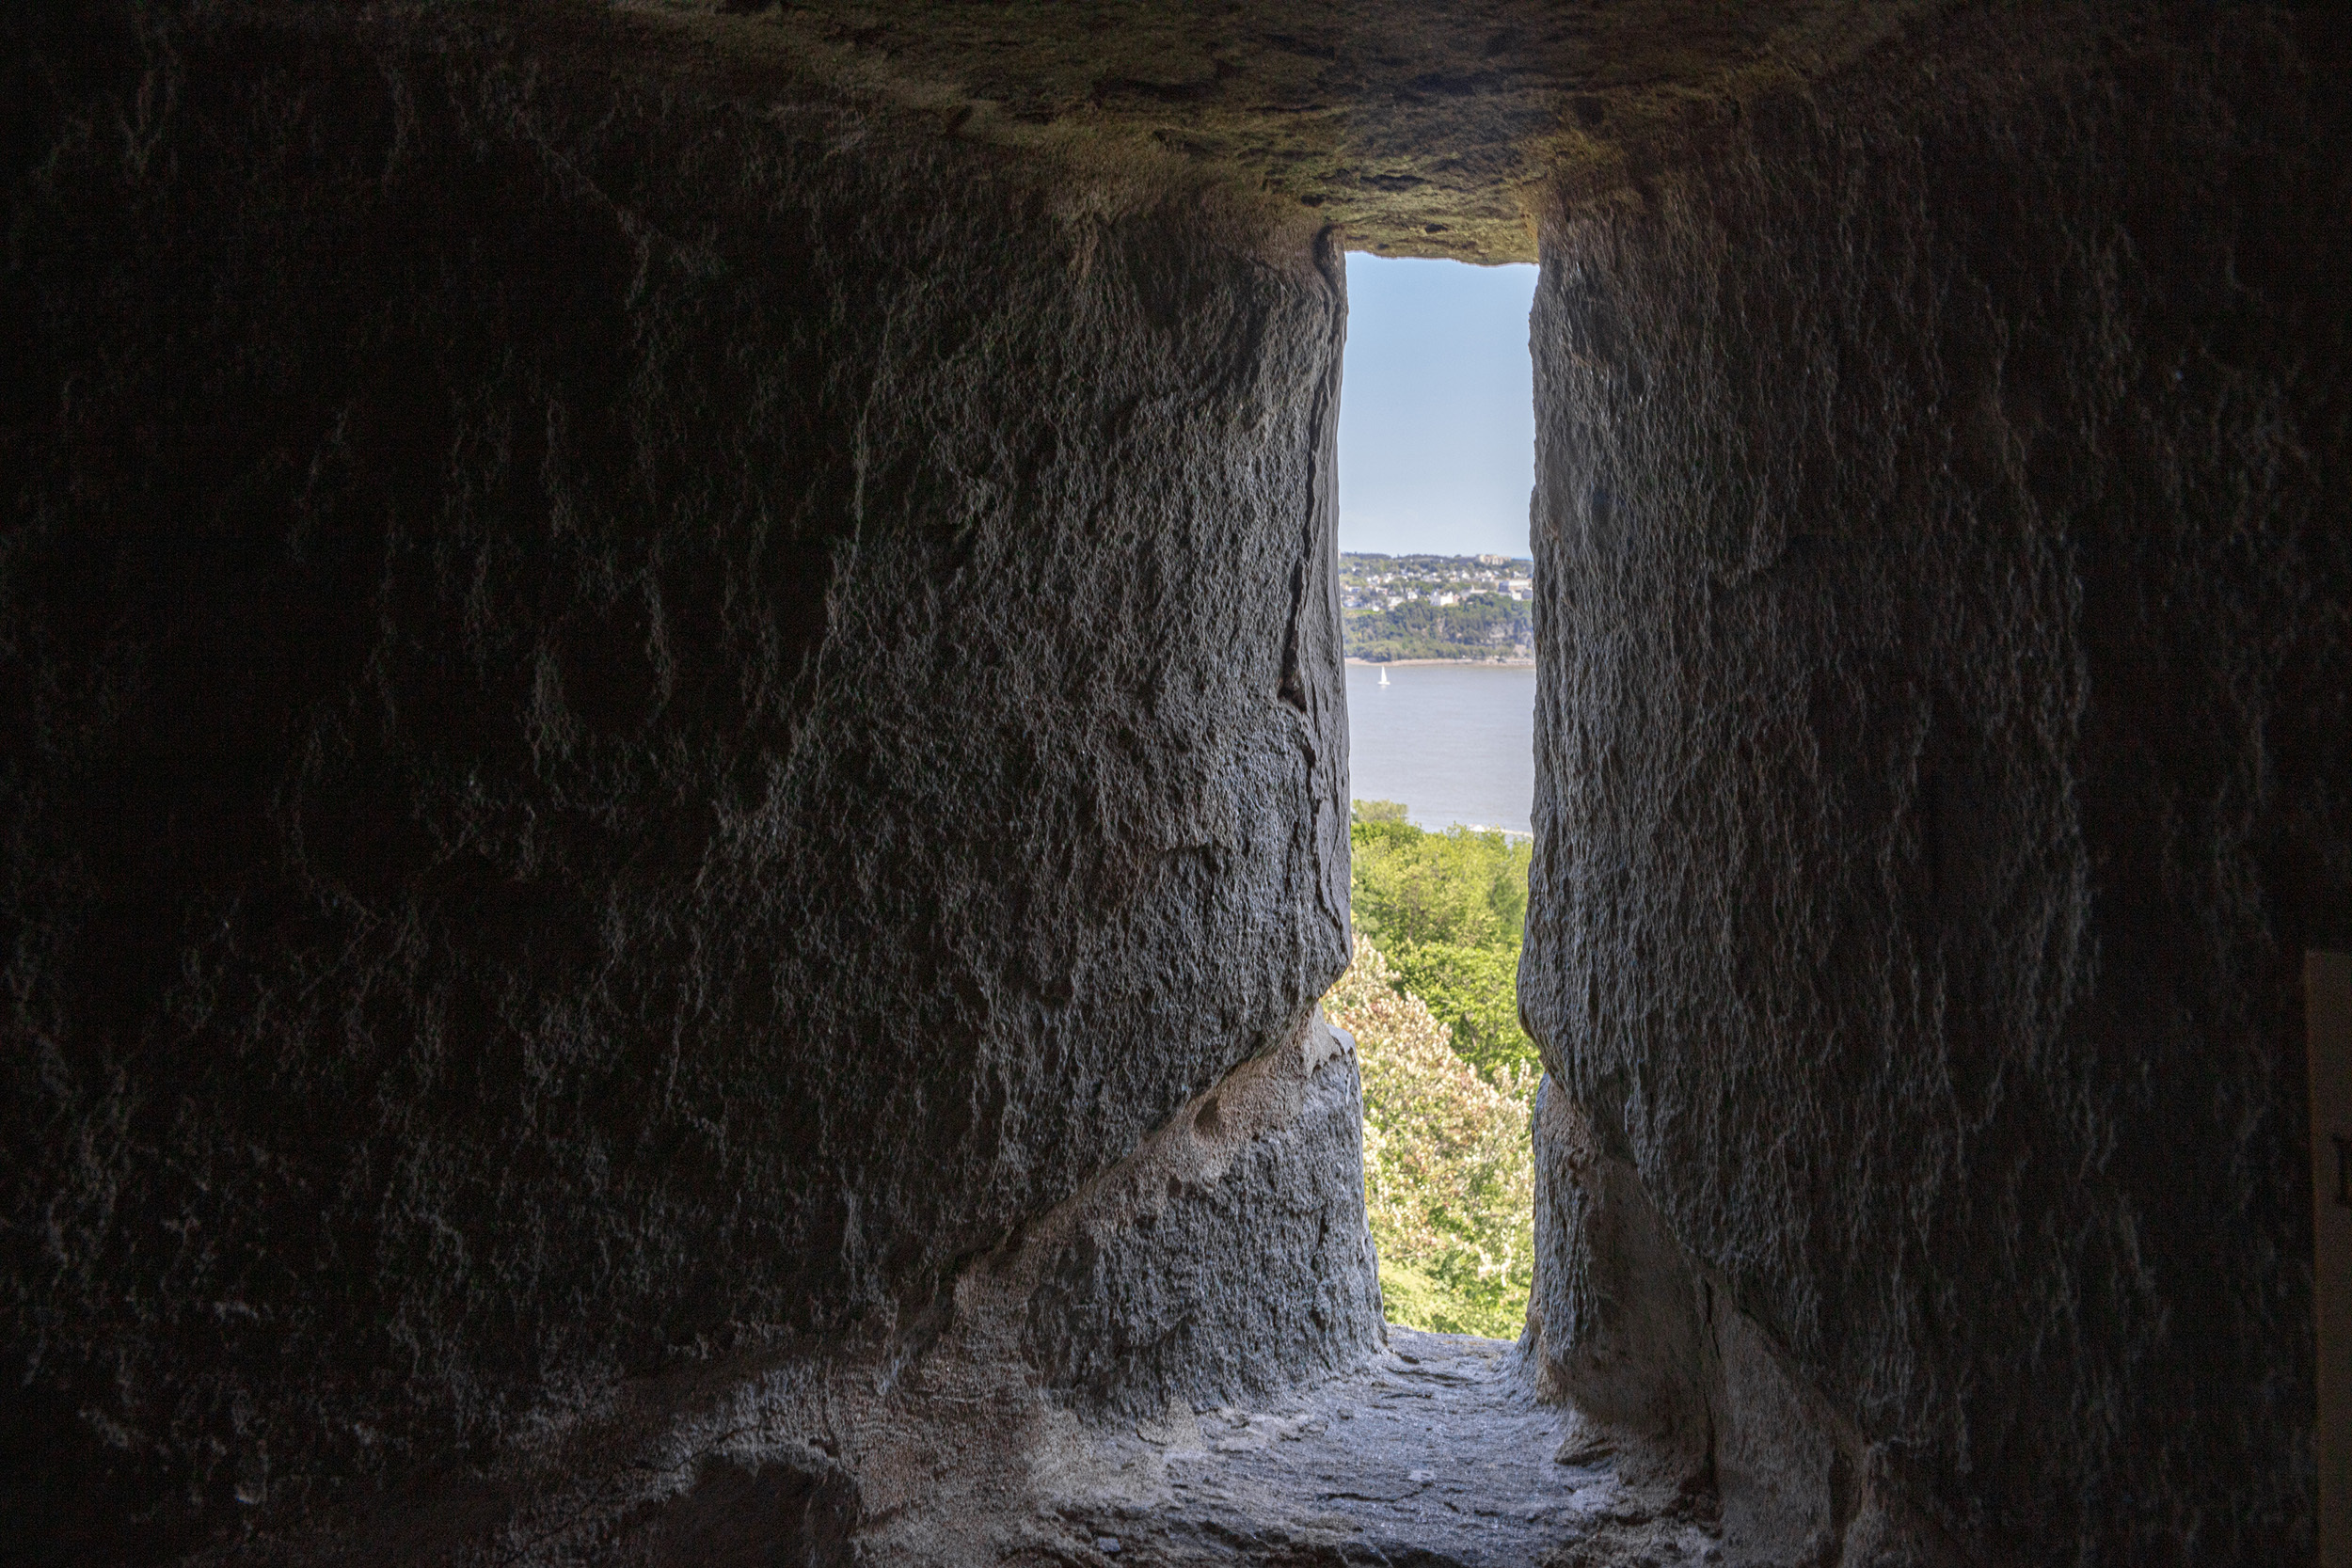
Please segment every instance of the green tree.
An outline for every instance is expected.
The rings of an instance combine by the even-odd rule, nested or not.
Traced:
[[[1401,987],[1415,993],[1451,1029],[1453,1049],[1471,1065],[1490,1074],[1539,1064],[1534,1044],[1519,1024],[1516,981],[1521,945],[1515,941],[1506,945],[1480,946],[1444,942],[1401,943],[1395,950],[1391,966]]]
[[[1499,833],[1458,827],[1434,833],[1369,808],[1386,803],[1359,802],[1352,828],[1351,905],[1354,924],[1384,953],[1398,988],[1417,994],[1451,1031],[1454,1050],[1476,1067],[1493,1073],[1537,1063],[1536,1052],[1519,1023],[1515,980],[1523,935],[1532,844]]]
[[[1491,658],[1518,656],[1534,641],[1530,606],[1492,593],[1465,594],[1455,605],[1441,606],[1429,599],[1417,599],[1391,610],[1353,610],[1344,613],[1343,635],[1347,655],[1378,662],[1405,658]]]

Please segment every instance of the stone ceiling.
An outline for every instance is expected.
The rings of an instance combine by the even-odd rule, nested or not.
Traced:
[[[806,77],[935,118],[942,133],[1006,143],[1151,145],[1221,166],[1342,226],[1351,249],[1491,261],[1534,260],[1534,228],[1524,192],[1563,171],[1600,178],[1659,159],[1736,116],[1743,98],[1842,64],[1939,3],[1935,0],[901,0],[879,6],[834,0],[610,0],[616,20],[684,46],[685,68],[742,87],[745,76]]]

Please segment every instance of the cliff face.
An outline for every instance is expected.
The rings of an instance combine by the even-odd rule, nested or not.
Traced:
[[[1718,1481],[1735,1545],[1769,1561],[2290,1562],[2312,1554],[2309,1211],[2298,970],[2302,949],[2352,943],[2352,528],[2346,527],[2347,130],[2323,26],[2246,16],[2110,30],[2056,12],[2023,35],[1993,12],[1921,32],[1857,75],[1762,105],[1706,162],[1608,196],[1563,190],[1536,307],[1540,706],[1536,864],[1521,1002],[1547,1054],[1539,1341],[1553,1385]]]
[[[1087,176],[923,135],[823,98],[729,108],[453,25],[169,22],[22,21],[8,167],[6,535],[0,552],[0,801],[5,851],[8,1512],[57,1550],[158,1550],[354,1478],[470,1453],[597,1406],[615,1379],[713,1356],[939,1335],[957,1278],[1248,1060],[1295,1043],[1345,953],[1345,792],[1328,473],[1343,296],[1335,251],[1173,165]],[[1277,1285],[1262,1337],[1165,1350],[1149,1377],[1204,1390],[1355,1356],[1378,1332],[1358,1193],[1322,1180],[1284,1201],[1323,1214],[1337,1254],[1236,1257]],[[1098,1279],[1055,1309],[1122,1328],[1133,1306]]]

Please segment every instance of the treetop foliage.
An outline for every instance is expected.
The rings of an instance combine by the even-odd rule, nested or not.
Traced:
[[[1449,607],[1419,599],[1391,608],[1350,610],[1344,613],[1343,634],[1347,655],[1375,662],[1411,658],[1500,658],[1524,655],[1534,641],[1532,618],[1528,605],[1496,594],[1470,594]]]
[[[1452,1032],[1454,1051],[1488,1073],[1536,1064],[1536,1052],[1518,1022],[1516,978],[1524,928],[1532,843],[1458,827],[1428,832],[1403,820],[1403,807],[1392,802],[1358,801],[1351,827],[1351,906],[1355,927],[1383,953],[1399,990],[1413,991]]]

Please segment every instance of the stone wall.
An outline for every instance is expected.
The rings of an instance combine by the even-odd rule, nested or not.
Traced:
[[[0,283],[7,515],[0,542],[0,1027],[6,1513],[25,1554],[154,1556],[512,1441],[597,1411],[618,1380],[747,1354],[919,1355],[953,1321],[956,1281],[1254,1057],[1293,1047],[1345,956],[1345,789],[1329,476],[1343,298],[1337,254],[1311,229],[1166,160],[1104,168],[961,144],[808,91],[729,103],[634,74],[594,18],[533,32],[306,7],[283,24],[97,5],[14,10],[6,24],[8,263]],[[1163,1343],[1148,1377],[1204,1392],[1355,1356],[1379,1332],[1358,1194],[1272,1194],[1334,1231],[1331,1253],[1231,1251],[1281,1304],[1232,1343]],[[1123,1330],[1136,1292],[1101,1279],[1041,1312],[1066,1332]]]
[[[1913,32],[1851,74],[1750,104],[1704,162],[1608,192],[1566,188],[1547,229],[1537,307],[1538,847],[1521,1002],[1548,1063],[1537,1345],[1551,1385],[1720,1486],[1734,1546],[1758,1561],[2255,1564],[2312,1560],[2311,1268],[2298,972],[2304,948],[2352,944],[2352,458],[2344,366],[2352,344],[2352,150],[2342,34],[2315,13],[2083,11],[1992,6]]]

